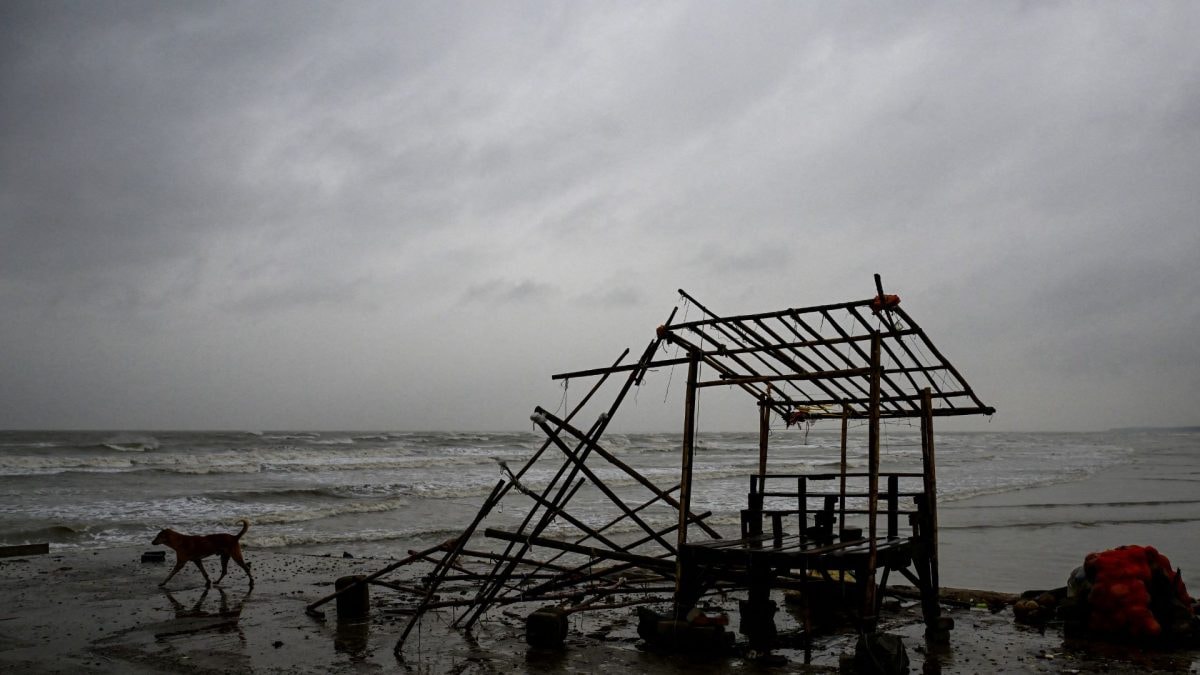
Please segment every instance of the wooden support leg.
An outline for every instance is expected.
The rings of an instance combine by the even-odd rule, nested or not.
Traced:
[[[914,546],[913,564],[916,569],[920,587],[923,617],[928,633],[937,630],[939,626],[940,608],[938,597],[938,589],[933,580],[930,553],[928,543],[928,522],[926,518],[926,500],[922,497],[917,497],[918,519],[922,524],[921,531],[922,535]]]
[[[749,586],[747,600],[742,603],[741,632],[747,636],[750,648],[761,655],[769,654],[774,645],[776,634],[774,615],[777,610],[775,603],[770,599],[773,573],[770,567],[757,556],[751,559]]]
[[[677,590],[675,595],[674,614],[676,620],[686,620],[687,615],[696,604],[703,593],[699,570],[693,555],[688,548],[684,547],[678,553],[678,567]]]

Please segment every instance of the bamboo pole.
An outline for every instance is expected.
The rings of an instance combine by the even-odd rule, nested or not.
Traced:
[[[903,363],[890,348],[887,342],[883,340],[881,335],[880,341],[882,350],[894,364],[899,364]],[[892,390],[896,392],[902,392],[907,390],[894,381],[888,374],[889,370],[882,375],[882,381]],[[867,330],[874,332],[877,331],[870,324],[864,316],[852,307],[849,311]],[[919,391],[919,386],[909,372],[900,372],[908,381],[912,391]]]
[[[694,356],[689,363],[685,401],[683,434],[681,453],[679,524],[677,533],[676,578],[676,603],[678,603],[684,576],[682,551],[687,542],[687,525],[691,499],[692,468],[695,446],[696,399],[699,358]],[[678,617],[680,608],[676,606],[676,614]]]
[[[798,316],[794,316],[792,320],[810,334],[815,336],[816,340],[810,340],[804,346],[816,354],[832,369],[839,369],[843,367],[855,368],[856,364],[843,351],[833,348],[833,345],[843,344],[851,340],[858,341],[869,341],[870,335],[859,336],[855,338],[826,338],[810,325]],[[795,327],[781,318],[780,323],[791,333],[798,338],[804,339],[803,335],[797,331]],[[857,378],[850,380],[850,384],[864,394],[868,394],[866,389]],[[835,365],[834,361],[826,354],[827,350],[838,356],[843,363],[843,366]]]
[[[575,479],[576,470],[567,471],[568,465],[563,463],[542,491],[541,496],[546,497],[557,485],[558,489],[551,503],[560,504],[567,498]],[[481,585],[476,596],[479,601],[496,593],[504,582],[504,578],[511,574],[516,564],[510,561],[497,561],[486,579]],[[527,512],[516,530],[522,532],[537,518],[534,528],[535,533],[539,533],[547,525],[552,514],[543,511],[539,517],[539,507],[536,505]],[[510,542],[501,555],[508,557],[522,558],[528,550],[528,546],[523,546],[514,554],[515,543]],[[599,419],[588,433],[593,433],[600,424]],[[552,442],[548,439],[546,444],[547,448]],[[514,479],[509,485],[516,484]],[[563,473],[569,474],[563,479]]]
[[[556,437],[556,443],[559,448],[576,467],[596,487],[616,506],[628,517],[632,520],[645,532],[653,537],[667,550],[674,553],[675,549],[663,538],[655,534],[653,529],[643,520],[627,505],[586,465],[581,457],[571,450]],[[544,431],[549,429],[544,422],[538,422]],[[607,541],[602,536],[593,534],[599,541]],[[612,548],[621,548],[614,544]]]
[[[614,551],[579,545],[538,536],[524,535],[491,528],[485,530],[485,536],[508,541],[529,542],[538,546],[587,555],[593,558],[607,558],[634,563],[638,566],[657,571],[674,573],[675,569],[674,562],[653,557],[618,551]]]
[[[315,609],[344,593],[362,584],[372,582],[382,576],[400,567],[421,559],[433,552],[440,550],[447,550],[450,540],[411,555],[355,582],[324,597],[306,606],[306,613],[312,616],[320,618],[322,614]]]
[[[622,513],[600,527],[596,528],[596,532],[604,532],[619,523],[627,519],[626,514]],[[639,512],[661,501],[661,497],[655,495],[648,500],[633,508],[633,512]],[[572,543],[581,544],[591,538],[591,535],[585,534],[577,539]],[[547,563],[553,563],[566,553],[560,552],[547,559]],[[668,488],[668,492],[672,492],[678,490],[678,485]]]
[[[594,577],[605,576],[614,572],[611,569],[600,573],[590,574],[586,576],[578,576],[585,570],[593,566],[593,562],[589,560],[567,573],[561,574],[534,589],[535,591],[547,588],[552,588],[578,584]],[[630,552],[651,540],[651,536],[644,536],[621,548],[621,552]],[[712,511],[706,511],[691,518],[690,522],[698,523],[711,516]],[[656,531],[659,536],[663,536],[677,529],[677,525],[674,524]],[[669,557],[670,553],[664,553],[654,557]],[[568,552],[563,550],[563,554]]]
[[[937,358],[955,378],[966,393],[975,402],[977,406],[992,411],[984,414],[994,414],[994,408],[985,405],[974,393],[972,389],[956,368],[942,354],[926,334],[911,318],[903,309],[897,306],[893,309],[911,328],[915,330],[931,354]]]
[[[777,333],[760,320],[754,321],[780,348],[784,355],[789,355],[787,362],[795,363],[791,355],[801,360],[813,372],[820,373],[829,372],[822,366],[804,352],[784,346],[785,338]],[[854,396],[844,382],[838,378],[831,383],[841,390],[842,394],[850,397]],[[814,348],[812,352],[823,359],[829,367],[835,371],[840,370],[829,359],[824,358],[823,354]],[[784,320],[780,320],[781,324],[790,329]],[[797,368],[798,372],[803,372],[803,368]],[[850,379],[851,382],[857,382],[857,379]],[[836,398],[837,394],[830,393]]]
[[[930,574],[935,596],[938,591],[939,585],[938,558],[939,543],[937,507],[936,465],[932,410],[930,391],[927,387],[923,392],[923,410],[925,414],[922,420],[922,443],[923,473],[925,477],[925,491],[928,502],[927,507],[929,515],[930,567]]]
[[[456,627],[462,619],[467,618],[467,629],[480,617],[492,598],[498,594],[515,568],[517,563],[498,561],[476,595],[477,605],[473,611],[464,613],[451,624]],[[572,467],[551,503],[557,506],[565,505],[584,482],[574,483],[579,468]],[[539,535],[549,524],[554,513],[546,508],[532,529],[533,536]],[[524,517],[517,531],[522,533],[539,510],[535,505]],[[518,552],[512,557],[522,558],[529,549],[529,543],[521,543]],[[603,418],[596,421],[589,433],[598,435],[603,423]],[[556,474],[555,481],[565,471],[568,465],[564,463]],[[510,542],[503,555],[509,556],[512,552],[514,542]],[[543,490],[542,498],[548,494],[554,481]]]
[[[759,463],[758,472],[760,484],[765,477],[767,466],[769,446],[769,441],[770,407],[759,405]]]
[[[656,336],[647,346],[638,362],[643,367],[631,371],[608,410],[598,418],[589,434],[581,439],[581,444],[584,448],[580,458],[585,459],[595,445],[595,440],[600,437],[632,386],[640,381],[645,369],[645,364],[650,363],[661,342],[661,338]],[[487,608],[490,600],[498,593],[502,578],[489,585],[485,582],[476,598],[477,601],[472,611],[466,612],[455,620],[452,625],[457,626],[466,618],[465,628],[470,628],[482,615]],[[499,562],[493,572],[492,576],[510,574],[513,568],[512,563],[501,573]],[[557,426],[577,431],[564,420],[560,423],[551,415],[546,419],[553,419]],[[548,520],[544,516],[535,531],[539,534]],[[519,558],[528,550],[529,544],[527,539],[522,545]],[[672,310],[665,325],[669,325],[676,313],[677,308]],[[568,482],[574,479],[577,469],[573,466]],[[554,434],[548,442],[560,442]],[[512,545],[506,548],[505,555],[511,553]],[[540,406],[536,409],[542,415]]]
[[[766,347],[772,347],[767,353],[788,368],[797,373],[803,373],[805,369],[792,359],[783,354],[768,340],[749,328],[742,321],[733,320],[726,322],[732,329],[743,333],[742,337],[730,336],[730,329],[723,324],[714,324],[721,333],[741,342],[751,344],[756,344]],[[715,318],[716,314],[681,290],[682,294],[705,313]],[[839,396],[827,387],[818,379],[814,384],[827,395],[835,398]],[[754,354],[768,369],[773,371],[777,374],[781,374],[779,370],[759,354]],[[733,359],[744,367],[750,367],[739,359]],[[779,389],[768,384],[768,391],[773,388]],[[696,331],[702,336],[706,336],[703,332]]]
[[[440,576],[444,576],[449,566],[456,560],[458,552],[464,548],[467,541],[481,522],[490,512],[503,496],[503,488],[505,481],[500,481],[494,488],[470,524],[455,542],[453,550],[447,553],[435,568],[425,596],[394,646],[393,652],[397,659],[401,659],[404,642],[421,617],[434,596],[440,583]]]
[[[848,426],[850,410],[849,405],[844,405],[842,411],[840,443],[840,463],[839,510],[839,534],[845,530],[846,502],[846,486],[848,465],[847,460],[848,438]]]
[[[562,423],[567,423],[577,415],[586,405],[603,384],[607,381],[609,374],[604,374],[593,385],[582,399],[567,414]],[[510,473],[514,482],[519,480],[533,465],[550,446],[551,442],[548,438],[534,454],[515,475]],[[498,573],[506,561],[497,559],[488,580],[481,585],[480,592],[484,591],[492,578]],[[543,496],[549,492],[561,476],[566,466],[562,466],[543,492]],[[627,347],[615,360],[612,367],[616,368],[630,352]],[[525,527],[535,514],[536,508],[527,513],[521,524],[521,530]],[[509,556],[512,552],[513,544],[509,543],[502,555]],[[508,483],[499,497],[501,500],[514,483]],[[647,360],[644,354],[642,361]],[[438,583],[435,578],[434,586]],[[673,310],[671,317],[675,316]]]
[[[728,386],[736,384],[749,383],[808,381],[837,380],[868,376],[871,372],[869,368],[859,368],[855,369],[818,372],[784,373],[773,375],[732,376],[723,376],[719,379],[702,381],[697,383],[697,387],[704,388],[716,386]]]
[[[568,424],[558,425],[556,421],[556,426],[561,426],[563,430],[589,444],[594,452],[659,497],[668,504],[676,508],[680,508],[680,502],[627,464],[602,447],[597,442],[588,440],[581,431]],[[720,539],[721,535],[703,522],[699,522],[700,527],[714,539]],[[556,419],[553,415],[539,408],[538,411],[552,421]],[[695,519],[695,514],[691,514],[690,518]]]
[[[876,331],[872,344],[871,358],[873,373],[871,377],[871,401],[868,439],[869,459],[868,515],[869,541],[869,549],[864,591],[862,615],[864,630],[874,631],[875,625],[875,575],[877,564],[877,524],[880,440],[879,398],[880,394],[880,345],[881,339]]]
[[[674,328],[681,329],[689,329],[728,322],[775,318],[795,313],[802,314],[818,313],[822,311],[830,311],[852,307],[869,307],[873,299],[862,300],[813,306],[802,308],[794,308],[762,313],[738,315],[727,317],[717,317],[678,324]],[[691,298],[683,289],[679,289],[679,293],[686,298]]]

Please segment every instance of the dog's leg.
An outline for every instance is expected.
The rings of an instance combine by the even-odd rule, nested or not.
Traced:
[[[230,555],[226,553],[220,553],[221,569],[221,573],[217,580],[216,580],[215,584],[219,585],[221,581],[225,577],[227,573],[227,568]]]
[[[206,584],[206,588],[211,587],[212,583],[200,559],[198,558],[193,560],[193,561],[200,571],[205,580]]]
[[[181,557],[177,556],[176,564],[169,574],[159,585],[160,587],[165,586],[176,573],[182,569],[187,562],[187,560]]]
[[[254,580],[251,573],[249,564],[244,561],[240,547],[233,550],[230,554],[233,559],[245,572],[249,580],[249,585],[252,589],[254,585]]]

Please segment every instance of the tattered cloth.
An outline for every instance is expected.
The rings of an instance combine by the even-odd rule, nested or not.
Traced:
[[[1087,627],[1097,633],[1135,639],[1152,639],[1182,632],[1189,633],[1195,616],[1192,599],[1185,587],[1180,571],[1172,569],[1170,561],[1153,547],[1123,546],[1118,548],[1090,554],[1086,557],[1083,570],[1086,575],[1085,601],[1088,607]]]
[[[890,309],[900,304],[900,296],[892,294],[885,294],[881,296],[879,295],[872,299],[870,306],[873,314],[877,314],[882,310]]]
[[[799,408],[789,413],[786,419],[786,426],[788,427],[808,421],[811,412],[806,408]]]

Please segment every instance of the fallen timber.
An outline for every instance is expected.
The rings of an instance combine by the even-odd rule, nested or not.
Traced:
[[[681,290],[682,300],[704,316],[675,324],[676,307],[635,361],[627,362],[628,348],[610,366],[555,374],[556,381],[589,380],[592,386],[563,416],[536,405],[529,419],[543,440],[522,466],[500,462],[502,476],[459,536],[411,555],[361,580],[405,597],[410,604],[396,612],[410,614],[393,650],[401,660],[406,640],[430,612],[449,612],[439,622],[467,631],[494,607],[554,603],[557,613],[630,607],[669,599],[671,621],[684,621],[710,593],[746,592],[742,625],[751,649],[769,653],[774,635],[772,590],[787,589],[806,599],[814,583],[835,580],[851,588],[858,629],[873,632],[880,603],[893,573],[913,584],[907,593],[920,600],[929,633],[946,630],[939,616],[936,460],[932,426],[936,417],[993,413],[893,297],[885,294],[877,274],[874,296],[862,300],[723,317]],[[757,460],[736,530],[713,525],[711,509],[693,508],[696,473],[705,460],[697,451],[699,399],[703,393],[722,388],[748,396],[747,418],[759,428]],[[604,437],[629,393],[654,372],[686,367],[677,476],[653,480],[605,444]],[[834,472],[772,472],[772,436],[793,425],[809,426],[834,419],[842,432]],[[911,420],[920,425],[920,470],[881,471],[881,425],[891,420]],[[865,420],[866,469],[850,470],[847,460],[851,420]],[[382,578],[409,565],[433,567],[401,584]],[[334,597],[335,593],[308,606],[311,613]],[[605,404],[599,393],[616,389]]]

